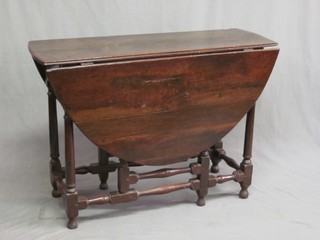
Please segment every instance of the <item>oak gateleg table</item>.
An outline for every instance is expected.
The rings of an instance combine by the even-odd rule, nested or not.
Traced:
[[[33,41],[29,42],[29,49],[36,66],[48,89],[50,152],[50,174],[54,197],[66,196],[66,212],[69,220],[67,226],[71,229],[76,228],[78,212],[92,204],[119,203],[133,201],[143,196],[162,194],[189,188],[198,194],[197,205],[204,206],[209,187],[232,180],[241,184],[240,198],[247,198],[253,170],[251,159],[253,135],[255,103],[266,84],[274,66],[279,51],[275,42],[254,33],[238,29],[217,30],[85,38],[48,40]],[[246,115],[246,123],[243,158],[240,164],[225,153],[221,139]],[[83,134],[98,147],[98,163],[93,163],[87,166],[76,167],[73,130],[74,123]],[[100,189],[107,190],[105,194],[90,197],[78,195],[76,188],[76,174],[97,173],[100,179]],[[189,173],[193,176],[182,183],[174,183],[149,189],[136,190],[129,187],[143,179],[168,177],[183,173]],[[65,132],[65,168],[60,164],[56,99],[60,102],[65,112],[64,120]],[[191,158],[198,159],[184,168],[165,167],[155,171],[139,173],[129,170],[133,166],[162,166],[185,161]],[[118,191],[108,192],[108,173],[115,171],[118,175]],[[219,171],[219,163],[223,159],[234,171],[227,175],[216,175]],[[111,155],[117,157],[115,161],[110,160]]]

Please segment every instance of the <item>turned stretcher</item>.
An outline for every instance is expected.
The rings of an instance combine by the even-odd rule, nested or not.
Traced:
[[[68,228],[75,228],[78,211],[85,208],[90,204],[115,203],[137,200],[141,196],[167,193],[177,190],[188,188],[196,191],[198,195],[198,205],[204,205],[204,198],[209,187],[230,180],[241,183],[240,197],[245,198],[249,195],[247,189],[251,183],[252,167],[251,159],[254,112],[254,105],[266,84],[275,63],[278,53],[275,42],[253,33],[237,29],[224,30],[89,38],[35,41],[29,42],[29,49],[39,71],[49,90],[49,112],[51,163],[51,178],[54,196],[58,198],[63,192],[67,197],[67,214],[69,219]],[[108,172],[118,171],[118,191],[90,198],[78,195],[75,186],[75,174],[98,173],[101,181],[100,189],[107,189]],[[84,135],[99,148],[99,162],[86,167],[76,168],[75,163],[73,140],[73,122]],[[240,164],[226,155],[221,140],[242,118],[247,113],[246,135],[243,160]],[[166,177],[182,173],[190,173],[195,176],[187,182],[157,187],[146,190],[129,190],[129,185],[142,179]],[[57,130],[56,99],[61,103],[65,113],[66,167],[61,169],[59,154]],[[187,160],[198,156],[196,163],[184,168],[167,168],[143,174],[128,171],[131,165],[166,165]],[[211,172],[217,173],[219,161],[223,160],[235,170],[231,175],[217,176],[209,174],[210,159],[212,163]],[[108,161],[110,155],[120,159],[116,162]]]

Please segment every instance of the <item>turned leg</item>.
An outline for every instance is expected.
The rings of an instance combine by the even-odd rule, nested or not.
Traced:
[[[52,192],[52,196],[56,198],[62,196],[61,192],[58,188],[56,181],[57,178],[62,178],[62,174],[61,165],[59,158],[59,147],[58,130],[57,117],[56,102],[56,98],[49,86],[48,94],[48,98],[49,118],[49,125],[50,147],[50,178],[53,189]]]
[[[129,167],[127,162],[123,160],[120,159],[120,165],[118,168],[118,189],[119,193],[123,193],[122,194],[126,193],[129,189]]]
[[[98,161],[100,172],[99,171],[100,185],[100,189],[104,190],[108,188],[107,179],[108,181],[109,174],[107,170],[107,166],[109,161],[109,154],[107,153],[103,150],[99,148],[98,149]]]
[[[210,156],[212,164],[211,168],[211,172],[214,173],[218,173],[220,169],[219,168],[219,164],[222,159],[220,156],[221,153],[224,153],[225,155],[225,151],[223,149],[223,144],[221,140],[215,144],[212,148],[212,150]]]
[[[251,160],[252,154],[253,132],[254,126],[254,122],[255,106],[253,106],[247,114],[246,123],[245,136],[244,145],[243,160],[241,163],[240,168],[244,173],[244,178],[243,182],[240,183],[241,187],[241,190],[239,194],[239,197],[244,199],[248,197],[249,195],[248,188],[251,184],[252,175],[253,167]]]
[[[201,164],[201,172],[197,177],[200,181],[200,189],[198,190],[197,191],[198,198],[197,203],[198,206],[204,206],[205,204],[205,196],[206,196],[208,192],[208,188],[209,170],[209,165],[210,161],[209,152],[207,151],[203,152],[202,152],[198,158],[198,163]]]
[[[73,229],[77,228],[77,224],[78,208],[78,195],[75,189],[75,165],[74,146],[73,123],[69,116],[65,115],[64,119],[65,123],[65,154],[66,188],[66,213],[69,220],[67,226],[69,229]]]

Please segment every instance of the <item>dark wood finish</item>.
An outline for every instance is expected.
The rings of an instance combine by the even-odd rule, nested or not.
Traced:
[[[113,155],[131,162],[146,165],[160,165],[183,161],[190,157],[197,155],[201,151],[207,149],[233,128],[254,103],[264,87],[273,67],[278,51],[274,50],[255,50],[257,51],[237,52],[152,60],[146,60],[89,66],[74,67],[48,70],[49,81],[57,97],[66,111],[84,134],[99,147]]]
[[[49,113],[51,182],[53,187],[53,196],[65,195],[67,205],[68,229],[76,228],[78,212],[93,204],[113,204],[134,201],[143,196],[166,194],[177,190],[189,189],[196,192],[198,196],[197,205],[204,206],[208,188],[231,180],[241,184],[240,198],[248,197],[248,188],[251,184],[253,166],[251,161],[254,118],[254,106],[266,83],[274,65],[279,50],[274,48],[264,49],[277,43],[256,34],[237,29],[224,30],[127,36],[36,41],[29,42],[29,48],[39,72],[49,89]],[[91,197],[79,196],[76,190],[76,174],[99,174],[101,189],[107,189],[108,174],[118,169],[118,192],[112,192]],[[99,148],[98,163],[76,168],[74,151],[73,122]],[[247,114],[243,160],[240,165],[233,159],[226,155],[221,139],[236,125],[245,114]],[[189,173],[193,176],[186,182],[169,184],[141,190],[136,190],[129,186],[144,179],[169,177]],[[60,165],[56,106],[57,97],[65,111],[65,169]],[[186,160],[197,155],[198,160],[187,167],[175,168],[165,168],[149,172],[141,173],[130,171],[130,167],[145,165],[165,165]],[[221,159],[236,170],[232,174],[211,176],[208,172],[218,173]],[[119,162],[108,161],[111,155],[121,158]],[[213,165],[210,169],[210,159]]]
[[[245,174],[240,170],[235,171],[231,174],[227,175],[218,175],[220,176],[207,175],[208,168],[203,167],[203,174],[207,176],[202,179],[196,178],[191,178],[188,182],[172,184],[169,184],[139,191],[131,189],[125,193],[121,194],[117,192],[113,192],[109,194],[103,194],[88,198],[83,196],[79,196],[78,201],[79,210],[87,208],[89,205],[100,204],[105,204],[107,203],[114,204],[133,201],[137,200],[140,197],[152,195],[159,195],[181,190],[186,189],[190,189],[194,191],[201,192],[199,191],[206,192],[208,187],[213,187],[217,184],[221,184],[232,180],[238,182],[244,181]],[[208,186],[201,185],[201,181],[202,181]],[[209,162],[209,158],[203,161]],[[207,158],[209,155],[203,155]],[[203,179],[207,180],[204,182]]]
[[[143,173],[130,172],[129,177],[130,181],[129,179],[130,184],[134,184],[138,182],[140,180],[154,178],[165,178],[173,176],[180,174],[187,173],[191,173],[195,174],[193,172],[195,168],[187,167],[183,168],[171,168],[161,169],[149,172]]]
[[[250,164],[251,163],[252,151],[253,138],[254,122],[255,109],[255,105],[253,105],[253,106],[247,114],[246,121],[245,136],[244,145],[243,158],[244,158],[242,163],[246,164]]]
[[[200,174],[197,175],[197,177],[200,181],[200,187],[197,191],[198,198],[197,203],[198,206],[204,206],[205,204],[205,196],[207,195],[208,191],[208,186],[209,170],[208,172],[210,160],[209,153],[208,151],[204,151],[206,152],[202,152],[198,158],[198,162],[201,166],[201,170]]]
[[[244,172],[240,171],[242,170],[236,170],[238,171],[234,171],[232,174],[226,175],[221,175],[215,176],[209,175],[208,185],[209,187],[213,187],[217,185],[215,184],[221,184],[232,180],[236,182],[243,182],[244,180]]]
[[[252,155],[253,134],[254,126],[255,105],[254,105],[247,114],[246,123],[245,135],[244,148],[243,156],[244,158],[240,166],[241,170],[245,173],[245,177],[244,181],[240,183],[242,189],[241,190],[239,194],[240,198],[244,199],[248,197],[249,193],[247,189],[251,184],[253,167],[251,159]]]
[[[127,162],[123,160],[120,160],[120,164],[118,168],[118,189],[119,193],[126,193],[129,189],[130,182],[129,171],[129,167]]]
[[[140,180],[154,178],[165,178],[173,176],[180,174],[189,173],[194,175],[198,175],[201,174],[201,170],[202,168],[201,164],[197,163],[191,163],[189,167],[181,168],[166,168],[144,173],[138,173],[131,171],[130,170],[129,177],[129,182],[130,184],[134,184],[138,182]]]
[[[67,225],[69,229],[77,228],[77,221],[76,219],[78,215],[78,210],[77,206],[78,198],[78,194],[75,188],[76,179],[75,178],[75,163],[74,146],[73,123],[68,115],[64,115],[65,123],[65,157],[66,179],[66,200],[67,206],[66,211],[69,221]]]
[[[210,153],[212,163],[211,172],[214,173],[218,173],[219,171],[219,164],[221,160],[224,160],[228,166],[229,166],[237,170],[241,169],[240,168],[239,164],[232,158],[226,155],[226,153],[223,148],[223,144],[222,141],[219,141],[218,143],[214,145],[210,152],[211,154]]]
[[[100,178],[100,174],[104,174],[108,175],[111,172],[113,172],[117,170],[119,165],[117,162],[111,161],[108,160],[108,164],[104,165],[98,162],[99,163],[93,163],[88,166],[82,166],[76,167],[76,174],[81,174],[81,175],[89,173],[94,174],[99,174],[99,178]],[[99,188],[103,190],[105,189],[103,188]]]
[[[62,174],[61,165],[59,157],[60,157],[59,151],[58,132],[57,116],[56,107],[56,98],[52,91],[50,87],[48,89],[48,98],[49,120],[49,127],[50,149],[50,178],[53,189],[52,192],[52,196],[56,198],[61,197],[61,193],[58,188],[56,182],[56,178],[61,178]]]
[[[101,149],[99,147],[98,150],[98,160],[99,166],[101,170],[102,171],[99,171],[100,184],[99,186],[101,190],[106,190],[108,187],[107,181],[109,176],[109,172],[107,169],[109,161],[109,154]]]
[[[42,65],[47,66],[63,64],[70,64],[92,62],[97,62],[116,61],[134,59],[139,59],[185,55],[232,51],[265,47],[276,46],[277,43],[261,36],[257,34],[238,29],[228,29],[226,30],[218,30],[190,32],[150,34],[122,36],[101,37],[87,38],[64,39],[33,41],[29,42],[29,49],[34,59]]]
[[[223,148],[223,142],[220,140],[213,146],[210,152],[210,157],[212,162],[211,171],[213,173],[218,173],[220,171],[219,166],[220,161],[222,160],[221,155],[224,154],[225,154],[225,152]]]

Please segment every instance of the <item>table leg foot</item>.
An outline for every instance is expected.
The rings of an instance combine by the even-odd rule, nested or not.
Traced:
[[[77,220],[76,218],[72,218],[71,220],[70,218],[67,224],[67,227],[70,229],[76,229],[78,227]]]
[[[248,198],[249,194],[248,189],[251,184],[252,178],[253,166],[250,162],[250,164],[241,164],[241,168],[245,175],[244,181],[240,183],[241,189],[239,193],[239,197],[242,199],[244,199]],[[249,161],[248,159],[247,161]]]
[[[60,189],[58,188],[57,183],[57,179],[62,179],[63,177],[63,173],[62,173],[60,160],[57,158],[52,158],[50,162],[50,179],[52,187],[52,197],[56,198],[60,198],[62,195],[62,193]]]
[[[219,173],[220,169],[218,165],[212,165],[211,170],[212,173]]]
[[[52,197],[56,198],[60,198],[62,195],[61,191],[57,189],[53,189],[52,192]]]
[[[242,186],[242,188],[240,192],[239,193],[239,198],[243,199],[247,199],[249,195],[248,189],[247,188]]]
[[[101,190],[105,190],[108,189],[108,185],[105,181],[105,183],[100,183],[99,187]]]
[[[205,202],[206,204],[205,199],[204,197],[198,197],[198,199],[196,203],[197,205],[201,207],[201,206],[205,206]]]

